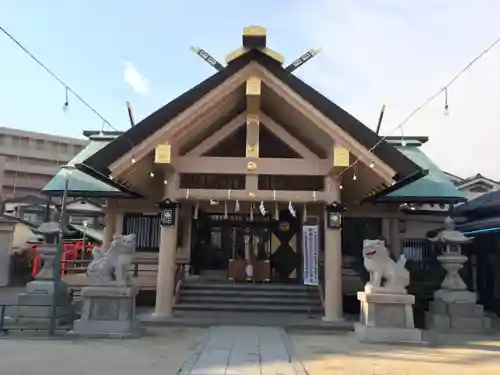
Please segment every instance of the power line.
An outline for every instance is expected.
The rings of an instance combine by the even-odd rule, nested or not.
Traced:
[[[396,131],[400,129],[402,132],[402,127],[421,110],[433,100],[444,92],[447,99],[447,91],[450,86],[463,74],[472,66],[492,49],[500,42],[500,37],[499,37],[479,54],[474,58],[463,68],[444,86],[436,93],[431,96],[427,99],[421,104],[412,111],[401,123],[391,130],[389,134],[380,138],[378,142],[369,149],[368,152],[371,152],[378,146],[387,138]],[[338,179],[342,177],[345,173],[348,170],[355,166],[360,160],[360,158],[358,158],[341,172],[337,176]],[[447,102],[446,100],[445,108],[447,109]],[[402,134],[402,140],[404,137]]]
[[[50,69],[44,64],[17,39],[3,27],[0,24],[0,31],[2,32],[13,42],[50,75],[64,87],[66,91],[66,99],[65,108],[68,105],[67,100],[67,92],[71,92],[76,98],[90,110],[103,121],[103,125],[105,124],[109,126],[116,131],[121,131],[112,126],[111,123],[103,116],[91,105],[85,100],[74,90],[60,78]]]

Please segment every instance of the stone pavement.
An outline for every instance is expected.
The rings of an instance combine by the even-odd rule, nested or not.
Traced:
[[[272,327],[227,327],[222,326],[211,328],[203,341],[187,361],[180,375],[252,375],[256,374],[267,375],[302,375],[306,373],[295,355],[287,334],[282,328]]]
[[[500,374],[500,335],[477,336],[467,335],[437,335],[432,336],[427,331],[423,338],[429,340],[432,346],[385,345],[363,344],[359,343],[352,333],[331,335],[317,334],[291,334],[291,340],[299,356],[302,360],[310,375],[427,375],[432,373],[446,375],[496,375]]]
[[[115,375],[245,375],[249,374],[268,375],[425,375],[431,373],[461,375],[496,375],[500,373],[500,335],[478,336],[441,335],[432,338],[432,347],[416,346],[360,344],[351,333],[313,332],[304,333],[294,332],[287,334],[280,328],[266,327],[220,327],[201,329],[178,327],[150,327],[148,335],[140,339],[122,340],[93,340],[0,338],[0,375],[94,375],[98,374]]]
[[[189,328],[156,328],[145,337],[137,339],[121,340],[82,340],[35,338],[0,338],[0,375],[138,375],[176,375],[189,354],[194,350],[205,335],[206,330]]]

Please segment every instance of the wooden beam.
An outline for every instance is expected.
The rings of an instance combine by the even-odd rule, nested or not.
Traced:
[[[315,201],[320,202],[330,202],[323,191],[314,192],[310,191],[276,191],[258,190],[254,191],[246,190],[231,190],[231,200],[238,200],[242,202],[247,201],[257,203],[261,201],[267,202],[278,201],[276,202],[310,203]],[[189,196],[189,200],[193,200],[208,201],[212,199],[216,201],[221,201],[228,200],[228,190],[200,189],[189,189],[189,195],[187,193],[187,189],[178,189],[172,196],[173,199],[180,200],[186,199],[186,196]]]
[[[239,128],[244,125],[246,117],[246,113],[243,113],[237,116],[208,138],[203,141],[185,155],[188,156],[200,156],[206,153],[214,148],[225,139],[229,137]]]
[[[247,77],[250,72],[256,69],[256,64],[249,64],[216,88],[207,93],[204,97],[192,105],[168,122],[168,126],[164,126],[111,164],[109,169],[114,173],[120,173],[123,169],[128,167],[132,155],[139,159],[153,150],[155,146],[168,140],[172,133],[178,131],[180,127],[184,127],[189,124],[197,120],[199,116],[212,108],[230,95],[234,94],[235,90],[245,82]]]
[[[372,160],[375,165],[374,169],[386,182],[391,183],[392,179],[396,172],[379,158],[371,152],[357,140],[345,132],[340,127],[325,116],[316,108],[287,86],[265,68],[259,65],[257,68],[263,81],[276,93],[319,128],[329,135],[333,141],[349,149],[352,154],[363,162],[369,164]]]
[[[197,120],[189,124],[185,124],[185,126],[179,129],[171,136],[176,144],[180,144],[183,140],[192,136],[195,131],[215,121],[222,116],[220,114],[225,112],[229,106],[234,106],[238,99],[235,92],[226,97],[217,105],[209,109],[198,117]]]
[[[299,141],[280,125],[271,118],[263,113],[262,112],[260,116],[264,126],[270,130],[274,134],[288,145],[302,157],[305,159],[314,160],[318,161],[319,159],[317,155],[310,150]]]
[[[251,161],[255,162],[259,157],[259,136],[260,118],[261,86],[261,79],[256,76],[250,76],[246,82],[246,95],[247,115],[246,124],[247,128],[246,143],[246,157]]]
[[[329,169],[329,163],[327,159],[321,159],[314,161],[303,159],[273,158],[263,158],[254,163],[252,167],[246,158],[206,157],[180,156],[172,159],[172,164],[176,171],[180,173],[191,174],[235,174],[266,175],[293,175],[322,176],[326,175]]]

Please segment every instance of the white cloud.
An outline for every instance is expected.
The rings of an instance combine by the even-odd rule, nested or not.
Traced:
[[[473,58],[499,36],[500,1],[494,0],[429,0],[421,1],[399,0],[315,0],[314,5],[291,10],[291,26],[302,31],[307,42],[312,47],[321,47],[323,52],[298,72],[301,77],[369,126],[375,128],[381,104],[388,104],[381,133],[386,135],[416,107],[437,91]],[[464,177],[480,172],[490,177],[500,179],[500,88],[500,44],[452,84],[449,90],[450,116],[443,116],[444,97],[440,96],[428,105],[404,127],[405,134],[428,135],[430,139],[425,149],[441,168]]]
[[[150,90],[150,84],[149,80],[145,77],[137,70],[132,62],[124,62],[124,81],[137,93],[143,95],[147,95]]]

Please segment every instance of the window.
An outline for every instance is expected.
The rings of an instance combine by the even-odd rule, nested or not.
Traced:
[[[15,136],[12,136],[11,139],[11,145],[14,147],[19,147],[20,138]]]
[[[20,139],[20,143],[21,147],[29,147],[30,143],[30,139],[26,137],[21,137]]]
[[[36,213],[26,213],[23,215],[23,219],[26,221],[34,223],[41,221],[38,214]]]
[[[469,189],[470,192],[481,193],[485,193],[489,191],[490,189],[483,185],[476,185],[478,186],[474,186]]]
[[[38,139],[36,140],[35,141],[35,148],[38,150],[44,150],[45,148],[45,141],[43,140]]]
[[[50,142],[50,147],[53,153],[58,153],[59,149],[59,143],[57,142]]]
[[[59,145],[60,147],[59,149],[61,153],[68,153],[68,144],[62,143]]]
[[[82,225],[84,225],[84,222],[87,222],[87,226],[90,227],[94,226],[93,225],[94,219],[93,217],[79,216],[70,216],[70,220],[69,220],[71,224]]]
[[[408,238],[406,239],[402,239],[401,244],[401,251],[404,256],[409,260],[416,261],[424,261],[429,260],[432,256],[432,244],[426,239],[419,239],[421,238],[413,239]]]

